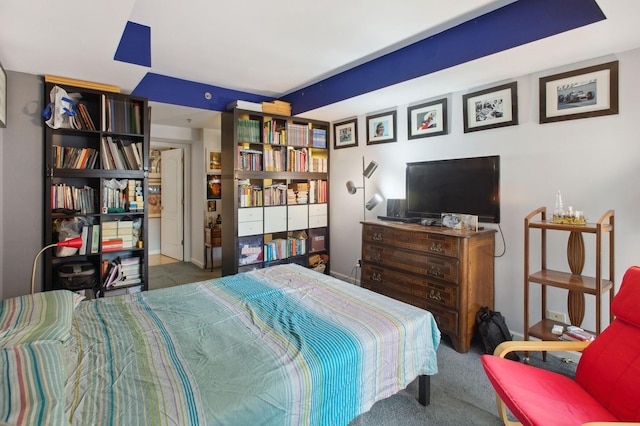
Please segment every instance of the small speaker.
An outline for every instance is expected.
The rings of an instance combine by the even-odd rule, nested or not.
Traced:
[[[406,213],[406,199],[387,199],[387,217],[405,217]]]

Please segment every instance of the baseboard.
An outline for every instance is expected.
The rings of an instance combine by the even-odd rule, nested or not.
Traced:
[[[332,272],[329,274],[335,278],[336,278],[346,282],[350,284],[354,284],[355,285],[360,286],[360,280],[358,279],[354,279],[354,277],[334,272]]]

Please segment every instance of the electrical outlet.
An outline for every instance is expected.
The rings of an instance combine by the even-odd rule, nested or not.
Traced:
[[[548,319],[557,321],[565,323],[567,322],[566,315],[566,314],[549,310],[547,310],[546,315]]]
[[[359,259],[356,261],[356,265],[355,263],[354,267],[359,268],[363,265],[361,265],[361,260]]]

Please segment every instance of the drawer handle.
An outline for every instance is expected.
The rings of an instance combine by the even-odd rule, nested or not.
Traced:
[[[376,253],[375,255],[371,256],[371,259],[372,261],[380,263],[382,259],[380,253]]]
[[[432,242],[432,244],[429,248],[430,251],[434,252],[441,253],[444,251],[440,243],[438,243]]]
[[[428,295],[429,299],[436,301],[441,301],[442,299],[442,298],[439,291],[437,292],[432,289]]]
[[[374,232],[376,233],[373,233],[372,238],[373,241],[383,241],[383,238],[382,233],[378,232]]]
[[[382,281],[382,277],[380,273],[376,273],[374,271],[371,275],[370,279],[373,281],[381,282]]]
[[[443,276],[444,278],[444,273],[440,272],[439,268],[437,267],[430,267],[428,271],[427,272],[429,275],[442,278]]]

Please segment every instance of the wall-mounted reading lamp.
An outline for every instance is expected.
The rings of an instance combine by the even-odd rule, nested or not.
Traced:
[[[365,178],[369,179],[373,174],[378,167],[378,163],[372,160],[365,169],[365,160],[363,156],[362,161],[362,186],[356,186],[353,181],[348,181],[346,184],[347,189],[350,194],[356,194],[357,190],[360,189],[362,190],[363,200],[363,219],[365,219],[365,208],[370,211],[378,205],[382,200],[383,202],[383,197],[379,193],[375,193],[372,198],[368,201],[366,201],[366,182]]]

